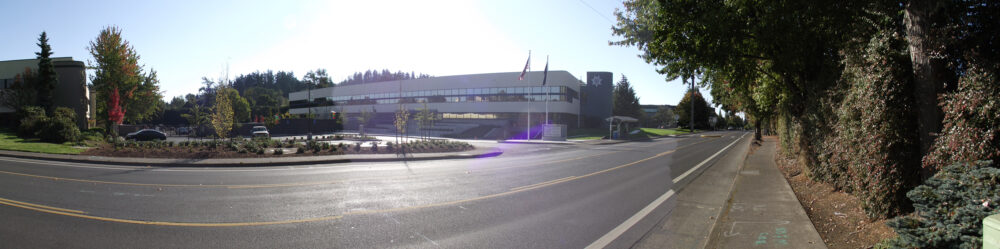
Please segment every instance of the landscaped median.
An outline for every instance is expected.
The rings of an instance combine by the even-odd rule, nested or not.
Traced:
[[[197,140],[176,142],[160,141],[120,141],[116,144],[108,143],[80,154],[88,155],[118,157],[191,158],[195,159],[212,158],[244,158],[310,156],[324,155],[367,154],[435,153],[448,152],[459,152],[473,150],[473,146],[465,142],[441,140],[425,140],[411,141],[407,143],[394,143],[390,141],[384,141],[368,137],[335,136],[320,136],[313,140],[295,139],[276,140],[270,139],[254,139],[250,140],[240,138],[220,140]]]
[[[0,156],[5,156],[36,159],[105,164],[153,166],[258,166],[312,164],[325,163],[449,159],[490,157],[500,155],[502,151],[494,147],[477,147],[464,142],[443,140],[429,140],[413,141],[401,144],[370,138],[346,138],[342,136],[326,136],[311,140],[290,139],[281,141],[268,139],[256,140],[237,139],[225,140],[197,140],[177,142],[161,141],[138,142],[132,141],[119,141],[117,146],[110,144],[102,145],[75,155],[36,153],[13,151],[0,151]]]

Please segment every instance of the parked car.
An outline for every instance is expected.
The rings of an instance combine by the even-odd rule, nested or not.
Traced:
[[[125,137],[126,140],[146,141],[157,140],[166,140],[167,137],[166,134],[160,131],[152,129],[143,129],[141,130],[127,134]]]
[[[269,132],[265,126],[256,126],[252,127],[252,136],[255,138],[269,138],[270,136]]]

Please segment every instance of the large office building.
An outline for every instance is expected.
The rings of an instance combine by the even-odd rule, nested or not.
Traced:
[[[72,57],[55,57],[50,59],[52,59],[58,78],[58,84],[54,89],[52,93],[53,106],[58,106],[72,108],[76,113],[78,126],[82,129],[88,128],[88,122],[95,107],[95,102],[91,97],[91,93],[86,84],[86,74],[84,62],[72,60]],[[24,59],[22,60],[16,60],[0,61],[0,91],[5,90],[13,84],[17,76],[24,73],[27,68],[37,73],[39,60],[37,59]],[[0,106],[0,116],[8,116],[13,115],[14,109],[4,106]]]
[[[345,129],[354,130],[359,128],[358,118],[362,112],[372,112],[372,117],[364,129],[370,133],[394,133],[395,112],[403,107],[413,113],[425,107],[440,117],[433,127],[423,129],[435,136],[471,138],[505,138],[524,134],[532,126],[532,137],[538,137],[542,129],[534,128],[545,124],[546,120],[551,124],[563,124],[572,129],[586,124],[586,120],[598,120],[610,112],[611,82],[611,73],[588,73],[588,76],[606,78],[584,83],[566,71],[549,71],[543,86],[543,72],[528,72],[523,80],[519,80],[520,72],[493,73],[436,77],[338,86],[289,93],[290,114],[312,114],[317,118],[332,118],[335,111],[345,117]],[[409,125],[409,133],[416,134],[417,125]],[[582,98],[588,98],[590,103],[581,105]]]

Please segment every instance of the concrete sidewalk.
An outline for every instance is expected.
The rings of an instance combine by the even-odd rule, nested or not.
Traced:
[[[736,177],[730,197],[723,210],[721,217],[716,224],[706,248],[827,248],[785,178],[777,168],[774,159],[777,142],[774,137],[766,138],[758,149],[747,156],[745,163]]]
[[[674,190],[678,192],[672,203],[674,208],[664,217],[632,247],[641,249],[650,248],[704,248],[723,208],[724,208],[730,195],[736,176],[744,162],[752,139],[747,138],[736,144],[717,161],[699,173],[693,179],[680,181],[674,186],[684,186]]]

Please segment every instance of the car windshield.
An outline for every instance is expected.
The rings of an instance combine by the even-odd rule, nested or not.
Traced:
[[[804,1],[665,0],[311,0],[133,1],[111,0],[0,0],[0,241],[0,248],[830,248],[979,248],[999,239],[1000,173],[1000,0]]]

